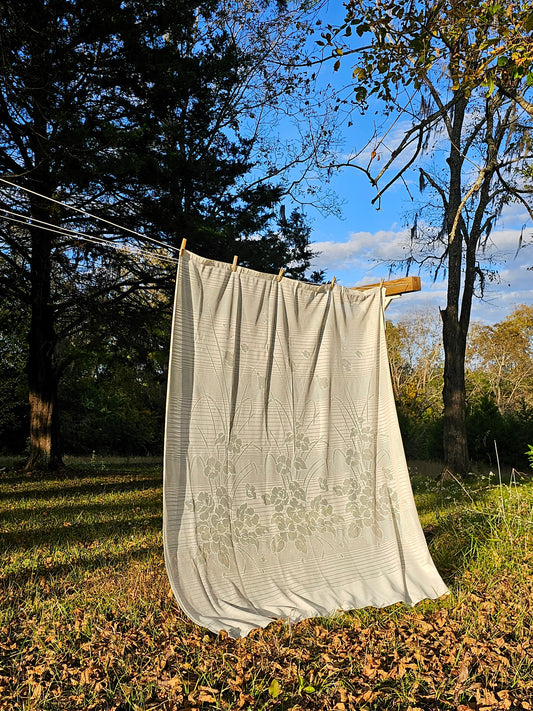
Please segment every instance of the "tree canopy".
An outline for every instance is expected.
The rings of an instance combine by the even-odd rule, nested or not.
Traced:
[[[175,265],[164,245],[176,248],[184,236],[204,256],[228,260],[242,252],[241,264],[258,267],[279,260],[302,276],[310,262],[309,235],[302,213],[278,218],[279,202],[291,187],[281,181],[282,165],[270,159],[268,171],[261,163],[260,138],[268,133],[261,118],[280,108],[285,96],[298,103],[292,68],[280,64],[280,52],[296,41],[299,33],[286,34],[290,3],[163,0],[149,4],[135,1],[101,0],[83,4],[62,0],[4,4],[0,8],[0,204],[0,286],[13,304],[19,303],[28,317],[27,366],[30,412],[30,467],[59,465],[61,458],[57,401],[59,380],[81,352],[129,326],[131,339],[139,339],[144,320],[168,317],[168,297],[153,298],[154,288],[171,293]],[[251,18],[262,18],[265,27],[251,30]],[[236,42],[236,31],[248,33],[246,42]],[[272,66],[279,66],[274,84]],[[139,246],[151,253],[140,255]]]
[[[518,410],[520,406],[533,407],[533,308],[530,304],[516,307],[505,319],[493,325],[474,324],[469,337],[467,356],[468,368],[483,373],[483,382],[479,385],[488,389],[500,413],[504,414]]]

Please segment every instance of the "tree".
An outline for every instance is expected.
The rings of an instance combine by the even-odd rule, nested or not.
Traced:
[[[27,434],[27,390],[25,385],[24,370],[27,359],[27,345],[25,340],[28,324],[28,315],[26,309],[21,309],[19,304],[7,296],[0,300],[0,401],[3,405],[0,409],[0,453],[6,454],[23,451]]]
[[[387,321],[386,328],[388,353],[395,399],[405,452],[408,459],[425,460],[442,458],[442,447],[439,441],[442,430],[442,384],[443,366],[442,339],[438,312],[427,309],[410,311],[395,322]]]
[[[242,255],[244,264],[253,264],[254,268],[264,272],[275,272],[279,269],[279,265],[285,265],[285,276],[295,279],[316,282],[323,282],[324,272],[315,270],[311,275],[307,274],[312,259],[315,254],[310,247],[310,240],[311,228],[306,224],[305,219],[301,212],[295,208],[287,218],[283,209],[276,225],[268,230],[256,240],[250,240],[239,246],[239,251]]]
[[[362,169],[376,188],[376,203],[394,183],[414,177],[411,171],[418,171],[420,192],[429,191],[429,199],[416,210],[411,233],[411,253],[407,261],[447,276],[446,306],[441,310],[444,352],[444,448],[446,468],[463,475],[469,471],[465,413],[465,354],[473,296],[482,294],[488,276],[494,276],[494,269],[485,256],[491,233],[505,205],[518,201],[533,218],[529,189],[523,177],[530,163],[533,74],[533,5],[529,0],[503,4],[488,0],[421,1],[412,4],[350,0],[343,27],[327,28],[320,41],[335,58],[335,69],[340,69],[342,56],[354,55],[353,78],[354,98],[364,108],[381,101],[384,113],[396,122],[405,120],[403,135],[395,145],[387,145],[389,131],[377,132],[369,148],[367,165],[358,164],[357,155],[346,163]]]
[[[132,338],[130,325],[126,323],[113,330],[100,328],[101,338],[98,343],[79,334],[75,340],[76,355],[60,381],[58,395],[60,406],[61,437],[66,451],[72,454],[95,454],[142,455],[160,453],[163,441],[166,386],[166,367],[170,321],[170,314],[162,313],[157,308],[143,319],[135,319],[143,332],[140,337]],[[152,315],[159,312],[159,317],[155,320]]]
[[[285,94],[294,96],[293,70],[278,75],[285,88],[267,92],[273,77],[253,52],[253,44],[241,50],[229,29],[247,17],[249,4],[219,4],[214,0],[161,0],[148,6],[136,0],[98,0],[84,4],[61,0],[22,3],[4,2],[0,8],[0,174],[2,178],[1,203],[5,219],[0,232],[0,286],[13,302],[21,303],[29,316],[27,371],[30,409],[30,455],[27,468],[54,468],[61,464],[57,398],[59,380],[76,356],[77,336],[94,341],[110,331],[130,323],[132,337],[139,332],[140,318],[157,318],[151,290],[170,287],[175,267],[163,261],[168,253],[142,260],[127,250],[144,237],[177,246],[185,235],[197,251],[211,257],[230,259],[243,239],[251,239],[247,260],[251,267],[264,257],[260,249],[270,247],[256,238],[267,233],[284,190],[256,168],[260,120],[250,126],[250,111],[261,111],[261,86],[266,107],[272,110]],[[258,3],[271,11],[270,23],[262,36],[284,40],[271,2]],[[306,261],[309,248],[296,235],[298,225],[293,224],[295,241],[284,243]],[[96,222],[86,211],[94,212],[116,224]],[[137,229],[136,241],[116,225]],[[112,242],[123,244],[126,249],[110,250]],[[272,166],[271,175],[280,174],[282,166]],[[168,300],[163,299],[157,308],[168,309]],[[65,203],[78,211],[65,210]],[[86,233],[81,238],[72,229]]]
[[[440,333],[437,313],[427,310],[411,311],[395,323],[387,321],[387,345],[396,402],[411,415],[418,419],[430,412],[436,411],[440,413],[441,406],[438,389],[442,389],[442,339]]]
[[[511,314],[502,321],[493,325],[474,324],[469,337],[467,356],[467,364],[470,371],[483,373],[500,414],[504,415],[518,410],[521,405],[533,406],[533,306],[522,305],[515,308]]]

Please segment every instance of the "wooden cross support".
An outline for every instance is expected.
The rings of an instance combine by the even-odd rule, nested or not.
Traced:
[[[385,287],[386,291],[386,296],[392,296],[421,290],[421,282],[420,277],[416,276],[403,277],[403,278],[385,281],[378,283],[350,288],[354,290],[365,290],[381,286]]]

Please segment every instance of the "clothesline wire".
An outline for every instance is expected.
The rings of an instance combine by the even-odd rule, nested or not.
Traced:
[[[145,256],[149,258],[176,264],[179,260],[172,258],[156,254],[131,245],[126,245],[122,243],[115,243],[103,238],[84,236],[80,233],[64,231],[60,231],[56,226],[44,226],[49,223],[44,223],[41,229],[65,237],[72,237],[78,240],[82,240],[93,243],[99,246],[109,247],[119,251],[128,252]],[[11,217],[2,217],[2,219],[26,226],[29,224],[25,219],[18,219]]]
[[[88,212],[88,211],[63,202],[51,197],[43,195],[24,186],[19,185],[3,178],[0,178],[0,182],[4,183],[10,186],[34,195],[86,216],[130,233],[143,240],[151,242],[172,251],[179,251],[178,249],[161,241],[138,232],[129,228]]]
[[[99,238],[65,228],[52,225],[43,221],[34,220],[41,223],[40,228],[46,231],[51,232],[64,237],[72,237],[76,239],[94,243],[100,246],[106,246],[121,251],[131,252],[133,254],[138,254],[162,261],[174,263],[178,263],[178,259],[173,258],[156,254],[131,245],[126,245],[122,243],[116,243],[104,238]],[[20,215],[21,219],[10,216],[4,216],[0,218],[13,223],[27,226],[31,224],[25,215]],[[2,210],[6,213],[11,211]]]
[[[18,219],[27,221],[28,225],[36,224],[45,226],[49,228],[52,228],[58,232],[62,232],[82,237],[93,238],[93,236],[83,232],[59,225],[55,225],[46,221],[38,219],[28,215],[21,213],[9,210],[5,208],[0,208],[1,211],[7,215],[13,216]],[[103,238],[95,238],[96,239],[105,239]]]

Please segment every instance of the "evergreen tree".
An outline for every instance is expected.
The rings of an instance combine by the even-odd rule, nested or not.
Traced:
[[[54,468],[61,464],[57,397],[59,380],[75,358],[80,338],[88,346],[129,323],[132,335],[139,331],[140,318],[157,318],[157,310],[168,311],[168,299],[153,300],[153,288],[171,287],[175,265],[109,248],[110,243],[133,244],[132,237],[109,223],[96,222],[85,210],[177,247],[184,236],[195,251],[213,258],[231,259],[241,241],[253,237],[254,249],[249,250],[249,266],[262,266],[259,246],[269,248],[256,237],[267,229],[283,189],[258,179],[253,187],[244,178],[253,168],[253,138],[243,134],[243,112],[247,107],[245,78],[258,69],[249,47],[244,53],[227,30],[214,0],[161,0],[148,4],[134,0],[95,0],[90,3],[74,3],[69,0],[29,1],[22,4],[9,0],[0,6],[0,177],[20,187],[1,182],[0,206],[6,219],[0,227],[0,289],[29,314],[27,373],[30,409],[30,455],[27,468]],[[91,234],[91,242],[61,231],[67,228]],[[23,225],[13,223],[14,213],[28,215],[32,221]]]

